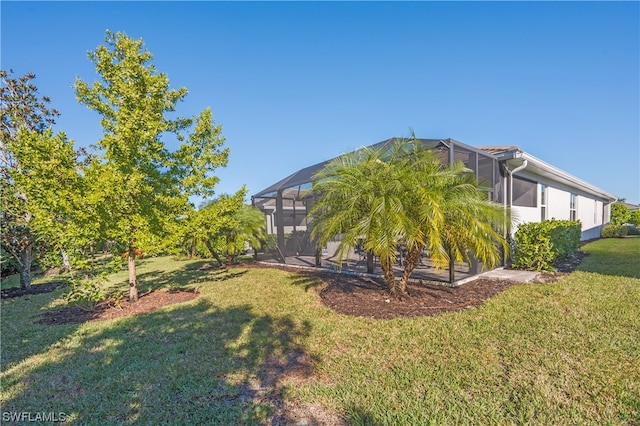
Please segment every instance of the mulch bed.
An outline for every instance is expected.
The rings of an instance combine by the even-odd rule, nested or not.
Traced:
[[[52,310],[43,314],[37,322],[41,324],[53,325],[64,324],[76,324],[90,321],[116,318],[150,312],[158,308],[195,299],[199,296],[199,293],[184,291],[156,290],[139,295],[139,301],[132,303],[126,300],[116,303],[111,299],[105,301],[98,304],[94,310],[90,311],[84,310],[76,306],[66,306]]]
[[[408,283],[408,296],[402,299],[398,299],[389,295],[381,280],[357,277],[334,277],[323,279],[328,284],[321,290],[320,295],[324,304],[336,312],[348,315],[384,319],[400,317],[431,316],[446,312],[461,311],[475,307],[516,283],[504,280],[479,279],[458,287],[450,287],[437,283],[430,282],[414,283]]]
[[[514,281],[481,278],[457,287],[450,287],[443,283],[429,281],[411,282],[408,286],[408,296],[401,300],[391,296],[387,290],[382,279],[356,276],[321,271],[305,270],[283,266],[273,265],[273,267],[296,273],[301,276],[320,278],[322,284],[318,286],[319,294],[324,305],[341,314],[380,319],[388,319],[400,317],[431,316],[447,312],[463,311],[477,306],[511,286],[519,283]],[[562,276],[575,270],[588,253],[578,251],[568,259],[554,265],[556,272],[541,272],[536,282],[541,283],[558,281]],[[246,264],[241,267],[264,267],[266,265]]]

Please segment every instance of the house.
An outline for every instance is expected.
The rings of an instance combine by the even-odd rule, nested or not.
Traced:
[[[517,224],[525,222],[537,222],[550,219],[580,220],[582,226],[581,241],[600,237],[601,228],[610,221],[610,204],[616,201],[616,197],[564,171],[541,160],[515,146],[481,146],[477,149],[493,154],[500,163],[503,170],[503,184],[509,191],[506,203],[512,207],[512,214],[517,221],[513,232],[517,231]]]
[[[518,223],[556,219],[580,220],[582,224],[581,240],[585,240],[599,237],[601,229],[610,220],[610,206],[616,197],[576,177],[529,154],[516,146],[485,146],[475,147],[450,139],[419,139],[425,148],[434,150],[444,163],[463,162],[467,168],[473,170],[479,183],[486,191],[490,199],[511,208],[515,226],[512,232],[516,232]],[[311,190],[314,175],[327,164],[330,160],[301,169],[252,196],[253,204],[265,213],[268,233],[276,235],[281,257],[296,255],[315,255],[317,250],[309,235],[311,220],[306,216],[315,199]],[[395,137],[371,146],[375,148],[380,148],[392,143]]]

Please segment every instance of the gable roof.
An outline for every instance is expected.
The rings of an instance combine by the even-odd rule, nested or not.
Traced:
[[[526,170],[554,181],[563,183],[576,189],[609,202],[617,201],[617,197],[605,191],[546,162],[524,151],[519,146],[481,146],[477,148],[491,153],[502,162],[507,162],[511,160],[511,164],[517,165],[519,163],[527,162]]]

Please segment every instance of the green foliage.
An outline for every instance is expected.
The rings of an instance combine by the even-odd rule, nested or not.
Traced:
[[[631,218],[631,213],[627,206],[623,203],[618,202],[611,204],[611,218],[610,222],[614,225],[622,225],[630,222]]]
[[[220,264],[224,263],[229,264],[233,262],[237,256],[245,252],[248,244],[254,248],[260,249],[266,239],[266,233],[264,216],[258,209],[245,205],[243,200],[246,196],[246,186],[241,189],[233,195],[222,195],[217,199],[206,204],[199,210],[193,212],[191,216],[182,221],[181,234],[180,238],[187,254],[195,248],[196,253],[202,244],[208,251]]]
[[[19,272],[20,266],[19,262],[15,258],[15,257],[1,247],[0,248],[0,252],[1,278],[3,279],[8,276]]]
[[[310,212],[314,219],[313,236],[318,237],[321,245],[342,233],[337,253],[339,261],[363,239],[363,249],[374,253],[379,257],[385,276],[385,280],[392,293],[401,295],[405,293],[407,280],[418,262],[421,251],[426,248],[439,267],[445,267],[456,261],[468,261],[473,254],[489,267],[500,260],[499,246],[507,247],[499,231],[505,224],[504,208],[489,201],[461,162],[451,166],[443,165],[436,154],[423,148],[421,142],[414,137],[409,140],[400,140],[380,149],[365,148],[335,159],[316,175],[312,190],[320,197]],[[392,275],[399,243],[409,249],[402,279],[398,281]]]
[[[548,221],[526,223],[519,225],[518,230],[515,235],[515,248],[511,266],[518,269],[541,270],[552,270],[554,261],[568,257],[580,247],[581,225],[579,221],[557,220],[553,219]]]
[[[32,216],[31,226],[41,238],[47,242],[56,251],[87,247],[93,242],[99,231],[95,212],[96,208],[87,198],[87,193],[90,192],[82,172],[84,165],[81,152],[74,150],[73,141],[69,141],[64,133],[53,134],[50,128],[41,133],[23,130],[19,132],[20,142],[13,150],[17,162],[21,165],[23,172],[15,176],[15,183],[26,196],[26,205]]]
[[[69,281],[70,288],[65,294],[65,298],[68,304],[79,307],[84,310],[93,311],[98,303],[99,303],[107,299],[107,295],[103,288],[104,278],[87,278],[82,279],[78,278],[71,278]]]
[[[627,233],[627,235],[632,236],[640,235],[640,227],[639,227],[636,225],[626,225]]]
[[[512,261],[512,267],[517,269],[546,270],[552,270],[555,257],[552,240],[548,230],[544,229],[546,221],[541,223],[531,222],[519,225],[518,230],[515,235],[515,246],[514,255]]]
[[[243,205],[231,217],[231,219],[226,226],[220,229],[218,233],[214,238],[212,245],[218,252],[223,254],[227,265],[232,264],[239,255],[244,254],[248,248],[260,249],[266,237],[266,232],[264,214],[259,210],[251,206]]]
[[[176,104],[183,100],[187,93],[187,88],[170,89],[168,76],[158,73],[151,62],[153,55],[143,48],[143,40],[135,40],[121,33],[107,32],[104,45],[89,53],[89,59],[94,63],[100,79],[91,85],[77,78],[75,88],[78,101],[100,114],[104,134],[97,144],[99,151],[85,173],[96,190],[91,192],[92,202],[99,206],[101,230],[104,239],[126,245],[130,258],[131,299],[137,299],[137,294],[134,252],[151,235],[163,240],[176,225],[177,219],[190,213],[188,197],[192,195],[212,196],[218,178],[212,175],[216,168],[227,164],[228,149],[220,149],[225,139],[220,135],[221,127],[214,124],[211,111],[208,107],[194,118],[175,117]],[[171,134],[182,144],[174,153],[168,150],[162,139]]]
[[[2,248],[13,255],[20,268],[20,277],[21,287],[26,288],[31,286],[30,268],[33,258],[40,248],[37,234],[32,227],[33,212],[28,204],[31,199],[17,181],[29,171],[16,156],[16,151],[22,148],[25,143],[22,139],[23,135],[31,133],[40,134],[53,124],[55,117],[59,115],[58,111],[49,108],[50,98],[38,95],[38,89],[32,81],[36,77],[32,72],[17,78],[12,77],[13,71],[0,70],[0,153],[0,235]]]
[[[627,227],[621,224],[609,224],[604,226],[601,232],[601,238],[621,238],[627,236],[628,232]]]
[[[640,226],[640,209],[638,210],[634,210],[630,211],[630,216],[628,222],[637,226]]]
[[[560,220],[550,220],[549,223],[549,231],[557,260],[566,258],[574,253],[579,249],[580,245],[581,231],[582,227],[580,221]]]

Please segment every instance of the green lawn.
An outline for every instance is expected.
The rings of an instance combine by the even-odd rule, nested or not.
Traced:
[[[590,253],[580,270],[555,283],[514,286],[478,308],[434,317],[386,320],[348,317],[334,313],[322,305],[311,281],[287,272],[272,269],[236,268],[226,272],[198,269],[204,262],[177,262],[168,258],[144,259],[139,269],[142,289],[198,286],[202,294],[200,299],[134,317],[74,325],[48,326],[36,324],[39,315],[62,304],[62,288],[53,293],[2,301],[1,399],[3,416],[11,412],[61,412],[74,424],[264,424],[273,411],[268,402],[278,389],[286,400],[334,411],[349,424],[594,424],[637,424],[640,420],[640,282],[637,269],[640,238],[595,241],[582,248]],[[288,382],[278,382],[275,372],[292,367],[292,354],[304,354],[314,367],[310,376],[299,374]],[[124,287],[126,274],[122,273],[111,282]]]

